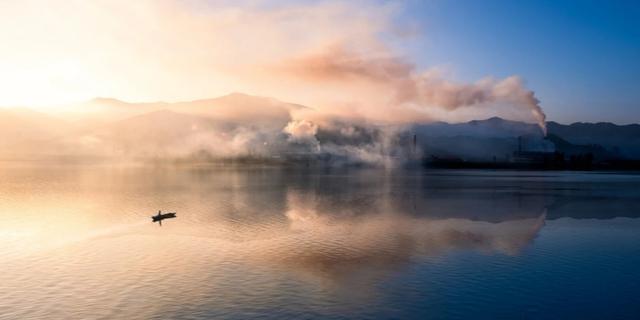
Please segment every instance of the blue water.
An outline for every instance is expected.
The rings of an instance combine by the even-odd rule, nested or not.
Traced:
[[[550,172],[464,171],[300,170],[273,168],[50,166],[14,165],[0,169],[0,319],[476,319],[639,319],[640,311],[640,176],[634,174]],[[149,217],[160,209],[177,211],[179,216],[158,226]]]

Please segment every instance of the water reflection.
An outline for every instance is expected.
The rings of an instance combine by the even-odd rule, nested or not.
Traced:
[[[368,201],[362,201],[363,207],[351,201],[344,203],[334,203],[315,192],[289,189],[286,198],[288,209],[285,214],[288,219],[289,243],[278,245],[283,249],[266,258],[322,275],[346,277],[351,272],[362,272],[363,268],[382,270],[410,261],[414,256],[430,256],[451,250],[461,249],[476,250],[488,253],[516,254],[530,242],[544,224],[545,214],[540,212],[537,217],[511,220],[495,223],[458,218],[445,219],[418,215],[397,210],[403,207],[395,198],[383,195]]]
[[[500,175],[445,173],[404,174],[363,170],[314,172],[267,168],[241,169],[225,168],[115,167],[17,167],[0,169],[0,266],[4,271],[0,276],[4,289],[0,295],[0,310],[10,310],[8,318],[49,317],[112,317],[147,318],[180,312],[202,313],[202,317],[220,316],[246,307],[254,311],[282,304],[283,310],[299,310],[288,306],[292,299],[324,312],[344,312],[344,308],[362,307],[380,298],[373,288],[416,263],[434,263],[451,252],[470,252],[486,255],[516,256],[533,243],[547,220],[583,203],[585,197],[599,207],[603,219],[612,200],[632,206],[638,191],[629,187],[636,179],[596,176],[597,185],[581,176],[526,175],[522,173]],[[179,217],[159,227],[148,218],[159,209],[177,211]]]
[[[378,172],[360,171],[335,174],[282,171],[275,169],[238,170],[232,169],[122,168],[69,167],[54,168],[22,168],[2,171],[2,228],[0,232],[4,239],[24,242],[20,251],[84,241],[89,238],[115,237],[129,234],[174,235],[219,239],[231,242],[259,241],[280,238],[308,238],[303,243],[324,246],[332,241],[322,239],[349,239],[342,246],[371,244],[370,248],[394,247],[393,254],[408,251],[400,248],[411,243],[409,252],[429,253],[459,247],[515,254],[527,242],[516,238],[531,239],[543,223],[545,207],[549,201],[545,195],[502,193],[493,189],[488,195],[484,189],[479,193],[468,186],[447,191],[447,187],[433,187],[440,182],[411,177],[383,176]],[[179,210],[180,219],[160,231],[148,228],[147,219],[157,209]],[[515,232],[509,230],[520,224],[531,225]]]

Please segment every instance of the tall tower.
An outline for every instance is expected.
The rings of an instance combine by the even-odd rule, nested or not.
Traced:
[[[413,136],[413,147],[412,152],[415,154],[417,150],[417,136],[415,133]]]
[[[518,136],[518,154],[522,154],[522,136]]]

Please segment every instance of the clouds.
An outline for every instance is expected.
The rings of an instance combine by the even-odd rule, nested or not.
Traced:
[[[4,4],[0,14],[0,84],[8,93],[1,98],[0,105],[19,104],[52,105],[99,96],[114,97],[130,101],[168,101],[191,100],[240,91],[295,102],[313,107],[315,111],[302,110],[295,116],[300,120],[339,116],[377,122],[408,123],[438,120],[459,121],[498,115],[517,120],[535,121],[542,124],[544,115],[533,92],[525,87],[518,76],[499,79],[485,78],[473,83],[454,83],[432,69],[420,70],[403,55],[402,43],[410,40],[396,30],[403,28],[394,20],[402,8],[399,4],[329,1],[306,3],[175,1],[99,1],[28,1]]]
[[[97,96],[116,97],[127,101],[190,100],[222,95],[234,91],[238,91],[277,96],[269,85],[251,79],[251,74],[261,67],[275,62],[286,56],[324,45],[337,39],[359,39],[358,42],[371,42],[379,23],[384,23],[385,7],[367,7],[356,9],[355,5],[331,3],[267,7],[250,4],[196,1],[83,1],[28,1],[2,4],[0,12],[0,59],[0,84],[11,89],[12,95],[3,98],[0,104],[55,104],[87,99]],[[40,93],[41,99],[30,98],[34,92]],[[371,25],[370,20],[379,21]]]

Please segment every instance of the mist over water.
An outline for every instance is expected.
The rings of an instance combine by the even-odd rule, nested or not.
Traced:
[[[40,166],[4,163],[0,172],[0,284],[0,319],[66,318],[71,319],[104,318],[138,319],[161,318],[415,318],[474,318],[512,317],[525,313],[531,316],[612,315],[623,317],[638,315],[637,296],[639,237],[637,175],[457,171],[393,172],[386,170],[308,170],[260,167],[246,168],[211,166]],[[177,212],[178,218],[164,221],[162,228],[149,219],[159,210]],[[610,292],[603,303],[602,290]]]

